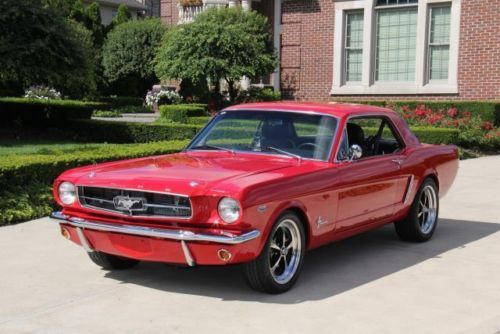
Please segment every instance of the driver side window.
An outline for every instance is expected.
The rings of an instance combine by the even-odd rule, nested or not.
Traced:
[[[362,117],[352,118],[348,120],[342,141],[341,148],[338,153],[337,160],[346,160],[345,155],[346,147],[346,141],[345,137],[347,137],[348,146],[349,148],[353,145],[358,145],[362,150],[362,158],[373,156],[389,154],[399,151],[402,147],[398,138],[395,134],[392,126],[389,120],[384,117],[376,116],[371,116],[367,117]]]

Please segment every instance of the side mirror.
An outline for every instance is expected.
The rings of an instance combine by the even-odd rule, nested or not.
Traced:
[[[359,145],[355,144],[353,144],[352,146],[351,144],[349,155],[349,161],[352,161],[357,160],[361,158],[363,153],[362,150],[362,149]]]

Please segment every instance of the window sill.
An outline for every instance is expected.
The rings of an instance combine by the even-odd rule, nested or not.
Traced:
[[[423,95],[430,94],[458,94],[458,89],[457,85],[443,84],[429,84],[422,86],[411,84],[406,84],[399,82],[393,82],[391,83],[377,83],[371,86],[357,85],[353,85],[333,86],[330,92],[330,95],[412,95],[419,94]]]

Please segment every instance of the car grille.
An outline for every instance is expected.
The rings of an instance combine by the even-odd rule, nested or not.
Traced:
[[[189,218],[192,214],[192,210],[191,203],[188,197],[183,196],[141,191],[119,189],[83,186],[78,186],[78,195],[80,204],[84,207],[123,214],[130,216],[138,216],[142,217],[147,216],[169,217],[180,218]]]

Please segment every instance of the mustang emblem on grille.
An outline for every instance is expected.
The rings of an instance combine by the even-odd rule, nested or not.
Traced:
[[[115,196],[113,199],[114,204],[115,208],[119,210],[138,211],[144,211],[145,209],[145,198],[134,197],[124,196]]]

